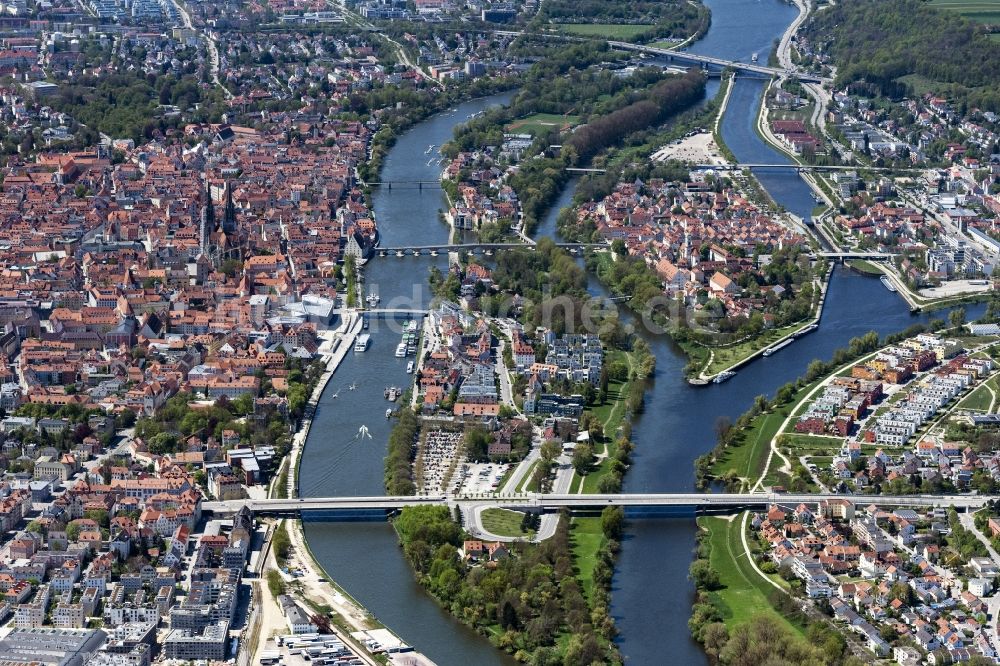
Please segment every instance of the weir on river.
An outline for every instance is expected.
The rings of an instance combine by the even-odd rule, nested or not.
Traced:
[[[721,415],[736,419],[760,393],[772,395],[779,386],[801,375],[812,358],[828,359],[851,338],[874,329],[884,336],[928,317],[914,316],[901,298],[885,289],[879,281],[838,267],[833,274],[819,330],[773,356],[753,361],[725,384],[695,388],[682,378],[686,359],[665,337],[647,337],[658,364],[646,398],[647,411],[634,421],[635,460],[625,478],[624,492],[690,492],[694,486],[693,460],[714,446],[713,424]],[[390,526],[384,523],[305,523],[310,548],[331,577],[402,638],[442,666],[512,664],[512,660],[442,610],[416,583]],[[387,331],[387,322],[372,321],[372,347],[364,354],[349,355],[329,384],[321,400],[303,456],[300,487],[304,496],[383,495],[383,458],[392,423],[384,418],[383,387],[406,382],[405,360],[393,357],[398,332]],[[707,662],[700,648],[690,637],[687,626],[694,590],[686,576],[695,545],[696,524],[691,519],[630,521],[613,582],[612,614],[620,631],[619,645],[628,662],[636,664],[695,664]],[[796,15],[796,9],[778,0],[705,0],[712,11],[711,29],[690,51],[726,58],[748,60],[753,53],[766,53]],[[441,190],[383,189],[374,192],[374,209],[384,246],[447,244],[450,231],[437,214],[446,201]],[[421,123],[400,137],[388,154],[380,179],[387,182],[437,179],[438,166],[428,167],[424,156],[430,144],[437,148],[451,138],[453,127],[487,107],[509,101],[510,93],[469,102]],[[376,290],[381,296],[380,308],[424,307],[431,297],[426,283],[430,266],[447,269],[447,256],[423,256],[405,260],[373,258],[365,268],[365,291]],[[737,78],[721,127],[722,137],[741,163],[788,163],[787,157],[763,143],[753,127],[765,82]],[[791,166],[787,171],[766,170],[756,174],[771,196],[788,210],[807,220],[814,206],[813,194]],[[554,236],[558,209],[570,204],[579,176],[574,176],[537,230],[536,236]],[[356,442],[353,435],[366,424],[373,439]],[[593,294],[607,294],[594,278],[588,286]],[[714,96],[720,84],[710,80],[707,95]],[[355,382],[356,391],[340,391]],[[978,316],[979,308],[970,308],[970,316]]]

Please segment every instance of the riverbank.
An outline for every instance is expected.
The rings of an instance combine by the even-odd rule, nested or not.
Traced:
[[[819,296],[814,308],[814,312],[809,319],[780,329],[775,329],[746,341],[742,341],[732,345],[713,347],[707,347],[709,354],[706,364],[696,377],[689,377],[687,381],[693,385],[705,385],[721,376],[727,376],[760,356],[769,356],[768,351],[776,352],[804,334],[810,332],[820,325],[830,278],[834,267],[831,262],[824,276],[813,282],[814,288],[819,291]]]
[[[766,492],[780,485],[784,491],[864,493],[874,492],[864,481],[854,488],[854,477],[837,477],[832,473],[833,461],[847,442],[858,441],[862,469],[865,456],[886,453],[891,459],[910,448],[907,442],[894,444],[868,442],[858,434],[843,437],[800,433],[793,426],[833,381],[850,380],[853,368],[864,365],[884,351],[887,345],[897,345],[907,339],[937,349],[942,343],[914,338],[925,328],[915,327],[879,340],[875,332],[851,340],[849,348],[836,352],[831,363],[811,363],[806,375],[780,389],[773,403],[760,398],[750,411],[741,416],[734,427],[718,429],[723,450],[712,463],[716,480],[724,481],[731,490],[735,480],[746,489],[750,475],[718,476],[720,462],[735,471],[732,465],[739,459],[759,462],[759,477],[749,492]],[[711,655],[720,641],[706,627],[714,621],[725,626],[727,637],[736,627],[755,623],[759,614],[774,615],[777,622],[800,634],[816,621],[827,622],[812,603],[802,604],[801,592],[792,595],[784,576],[776,576],[777,566],[762,554],[756,535],[747,536],[747,513],[741,521],[700,517],[699,562],[691,568],[699,590],[692,613],[692,633]],[[965,411],[990,411],[997,400],[995,384],[999,371],[980,364],[968,384],[940,404],[910,436],[909,442],[950,440],[948,418]],[[855,427],[867,431],[874,420],[898,403],[913,387],[930,378],[950,361],[946,358],[918,371],[903,384],[885,381],[883,395],[864,411]],[[938,334],[941,339],[961,345],[970,362],[995,356],[996,337],[973,337],[958,328]],[[882,492],[893,495],[942,491],[903,476]],[[851,646],[855,655],[868,656],[865,646]],[[831,491],[835,484],[848,484],[848,488]],[[747,433],[742,443],[734,440]]]
[[[272,550],[261,573],[262,580],[276,571],[287,590],[315,612],[327,618],[337,627],[336,634],[359,653],[368,664],[389,663],[385,656],[369,653],[362,643],[350,635],[354,633],[386,628],[329,576],[309,547],[303,532],[302,519],[277,521],[268,538],[278,530],[287,530],[292,547],[285,567],[279,569]],[[272,495],[283,492],[289,499],[298,496],[301,455],[313,424],[313,417],[328,383],[353,347],[356,337],[363,328],[363,315],[359,312],[348,312],[338,329],[326,336],[319,350],[325,369],[307,402],[306,415],[293,438],[293,445],[270,489]],[[263,629],[283,627],[284,620],[280,615],[272,617],[278,606],[268,592],[272,605],[263,609]],[[254,654],[260,654],[272,637],[270,630],[260,630],[254,643]],[[410,652],[409,655],[427,665],[433,665],[424,655]],[[288,475],[284,483],[280,482],[282,475]],[[291,570],[296,570],[299,575],[293,576]]]

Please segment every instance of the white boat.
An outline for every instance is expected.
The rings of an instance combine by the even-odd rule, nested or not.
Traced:
[[[797,339],[818,329],[819,325],[817,323],[813,323],[797,332],[793,336],[793,338]]]
[[[793,337],[785,340],[773,346],[768,348],[763,352],[762,356],[768,357],[787,346],[794,342],[795,338]]]
[[[889,291],[894,293],[898,291],[886,274],[880,277],[880,280],[882,283]]]
[[[408,374],[412,374],[414,370],[414,362],[410,361],[407,366],[406,373]]]
[[[370,342],[370,334],[360,334],[357,338],[354,347],[354,352],[364,352],[368,349]]]
[[[713,383],[720,384],[735,376],[736,373],[732,371],[723,371],[716,376],[713,380]]]
[[[752,62],[755,63],[758,61],[758,55],[757,53],[753,53],[751,59]]]
[[[372,292],[367,296],[366,300],[370,307],[373,307],[379,303],[380,297],[376,293]]]
[[[385,415],[387,419],[391,418],[392,412],[391,408],[387,408],[385,414]]]
[[[406,346],[405,343],[400,343],[397,347],[395,351],[395,357],[405,357],[407,354]]]

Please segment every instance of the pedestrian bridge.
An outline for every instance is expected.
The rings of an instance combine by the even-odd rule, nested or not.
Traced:
[[[435,256],[440,253],[465,251],[471,254],[484,253],[517,249],[534,249],[535,245],[527,243],[471,243],[467,244],[444,244],[432,245],[388,247],[381,247],[376,248],[380,257],[393,256],[399,257],[410,256],[419,256],[423,254],[428,254]],[[574,253],[590,247],[607,247],[601,244],[579,243],[556,243],[556,246]]]
[[[301,517],[306,520],[343,521],[381,519],[387,514],[406,507],[433,506],[458,507],[464,512],[481,507],[499,507],[545,513],[566,509],[574,511],[594,511],[609,506],[625,507],[629,515],[640,516],[694,515],[698,513],[728,513],[763,509],[773,504],[796,506],[803,503],[813,505],[824,500],[847,500],[858,508],[868,506],[922,508],[954,506],[961,509],[979,509],[996,496],[982,495],[927,495],[881,496],[827,494],[787,494],[765,493],[739,494],[671,493],[615,494],[527,494],[514,495],[448,496],[443,495],[414,496],[318,497],[291,499],[251,499],[205,502],[202,510],[222,515],[232,514],[245,506],[258,515]]]

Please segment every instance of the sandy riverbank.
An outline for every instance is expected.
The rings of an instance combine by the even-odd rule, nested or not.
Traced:
[[[710,132],[705,132],[678,140],[660,149],[651,156],[654,161],[676,160],[698,164],[716,164],[721,165],[726,164],[726,160],[721,156],[719,148]]]

